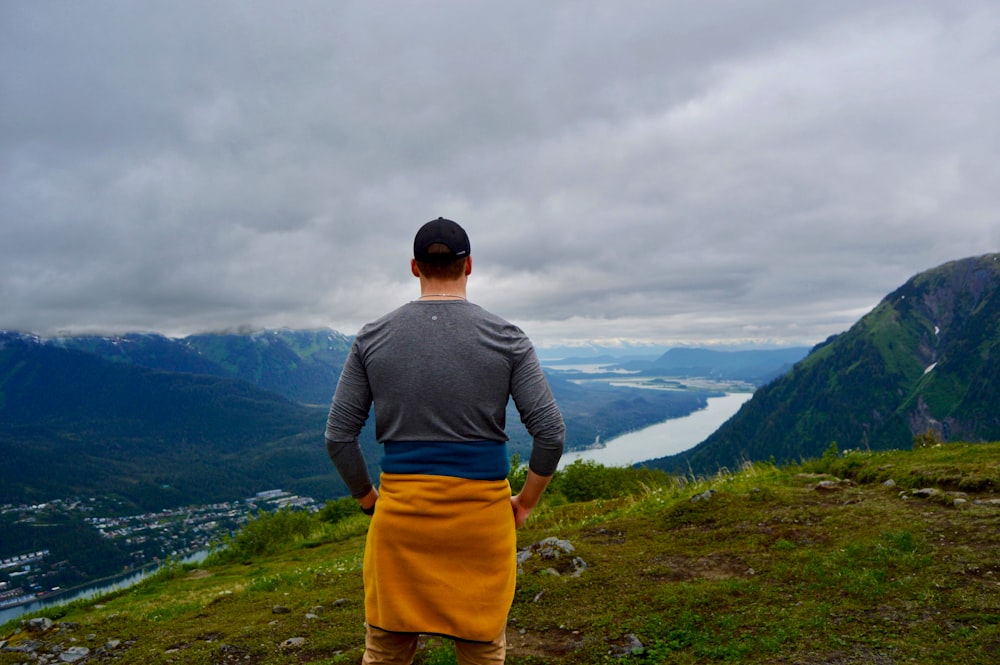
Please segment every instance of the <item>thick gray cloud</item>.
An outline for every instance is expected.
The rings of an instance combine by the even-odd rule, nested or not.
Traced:
[[[1000,250],[999,7],[990,2],[568,2],[66,2],[0,2],[0,326],[37,332],[155,330],[173,335],[240,326],[332,327],[346,333],[413,296],[417,287],[408,270],[410,241],[420,223],[441,214],[463,222],[473,239],[472,299],[523,326],[539,344],[621,340],[679,343],[814,343],[845,328],[911,275],[950,260]]]

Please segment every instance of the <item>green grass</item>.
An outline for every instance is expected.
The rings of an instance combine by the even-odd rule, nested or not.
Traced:
[[[522,547],[552,535],[570,541],[588,567],[580,577],[551,575],[552,563],[533,557],[525,562],[509,620],[509,664],[660,663],[960,663],[971,665],[1000,663],[1000,507],[975,502],[1000,497],[1000,443],[979,445],[951,444],[898,452],[830,454],[791,468],[757,464],[729,476],[684,480],[638,472],[628,494],[569,502],[554,480],[552,502],[539,508],[518,535]],[[110,597],[48,610],[49,617],[72,626],[40,637],[7,625],[0,635],[12,647],[31,639],[101,650],[110,639],[122,642],[106,653],[117,663],[359,663],[364,634],[361,560],[366,522],[355,515],[332,523],[316,520],[311,530],[275,520],[271,526],[287,534],[276,543],[257,534],[245,543],[268,542],[263,555],[246,551],[217,557],[198,568],[178,565],[131,589]],[[438,638],[427,638],[415,661],[422,665],[455,663],[452,645]],[[607,478],[623,484],[622,471],[577,469],[607,494]],[[911,490],[934,486],[942,493],[930,499],[915,498]],[[25,662],[23,654],[0,652],[0,664]],[[621,656],[632,635],[642,642],[643,650]],[[716,490],[706,502],[690,500],[707,489]],[[306,638],[302,646],[282,646],[292,637]]]

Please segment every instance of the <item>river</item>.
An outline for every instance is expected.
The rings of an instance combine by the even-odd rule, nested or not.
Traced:
[[[565,453],[560,463],[560,469],[577,460],[591,460],[605,466],[614,467],[628,466],[643,461],[675,454],[688,450],[704,440],[733,415],[752,397],[752,393],[728,393],[724,396],[709,398],[707,406],[686,416],[667,420],[614,438],[604,443],[604,447]]]
[[[46,607],[61,605],[78,600],[94,598],[116,591],[126,589],[136,584],[155,572],[158,567],[149,567],[143,569],[121,574],[103,580],[94,586],[71,589],[35,600],[28,603],[7,608],[0,610],[0,626],[24,614],[38,611]],[[179,563],[196,563],[205,559],[209,551],[200,551],[180,559]]]

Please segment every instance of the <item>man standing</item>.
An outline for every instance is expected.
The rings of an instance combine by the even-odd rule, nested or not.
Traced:
[[[557,467],[565,441],[565,425],[529,339],[519,328],[467,301],[466,288],[472,265],[468,235],[457,223],[440,217],[422,226],[415,236],[410,272],[420,280],[421,296],[362,328],[356,337],[333,398],[326,430],[326,450],[363,512],[373,516],[366,543],[364,570],[367,633],[364,664],[411,664],[421,632],[454,638],[460,664],[504,663],[506,618],[513,599],[516,575],[516,529],[529,517]],[[505,415],[510,396],[533,440],[526,483],[517,495],[511,496]],[[374,402],[376,438],[385,448],[379,488],[373,486],[357,440]]]

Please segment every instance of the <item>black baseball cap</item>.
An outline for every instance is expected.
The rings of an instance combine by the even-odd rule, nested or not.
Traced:
[[[418,231],[415,237],[413,250],[415,259],[420,262],[443,263],[468,257],[471,251],[468,235],[460,225],[451,220],[440,217],[424,224]],[[428,248],[435,243],[441,243],[451,250],[447,253],[428,253]]]

